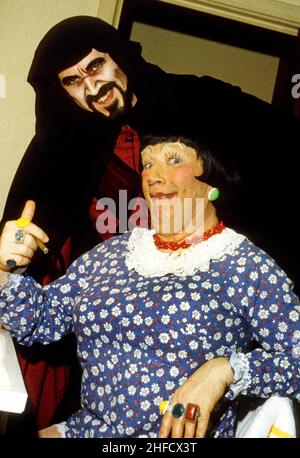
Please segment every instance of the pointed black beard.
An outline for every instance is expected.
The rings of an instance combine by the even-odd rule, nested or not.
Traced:
[[[132,104],[133,92],[129,88],[125,91],[115,83],[111,82],[106,84],[107,85],[101,87],[96,96],[87,96],[86,101],[87,105],[94,111],[92,112],[99,114],[103,119],[103,117],[109,120],[113,121],[121,117],[126,113],[132,108]],[[98,100],[105,95],[110,89],[115,88],[121,93],[123,99],[123,103],[124,103],[123,107],[119,107],[119,101],[115,100],[110,106],[104,108],[109,112],[109,116],[106,116],[95,108],[93,103]]]

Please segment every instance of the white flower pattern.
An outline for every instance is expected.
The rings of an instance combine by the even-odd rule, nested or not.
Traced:
[[[291,289],[291,283],[271,258],[242,236],[232,247],[226,241],[226,252],[214,253],[205,269],[196,269],[194,261],[191,274],[184,277],[181,270],[160,275],[144,276],[126,265],[130,234],[128,233],[99,245],[73,263],[65,276],[49,285],[42,287],[29,277],[12,274],[0,294],[1,321],[22,344],[30,345],[34,342],[49,343],[75,330],[78,343],[78,353],[83,372],[82,379],[82,407],[66,421],[66,437],[157,437],[161,421],[157,407],[163,399],[168,399],[195,369],[211,358],[235,354],[235,361],[244,361],[240,380],[229,387],[226,397],[231,400],[240,393],[264,397],[273,393],[292,396],[300,400],[299,360],[285,349],[292,348],[291,336],[300,335],[299,322],[299,301]],[[234,409],[230,406],[216,426],[215,437],[233,437]],[[258,343],[254,350],[250,350],[254,340]],[[184,262],[189,262],[187,250]]]

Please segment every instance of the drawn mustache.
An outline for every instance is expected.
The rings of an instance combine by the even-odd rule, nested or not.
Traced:
[[[92,104],[107,94],[108,91],[115,87],[117,87],[116,83],[112,82],[109,82],[102,86],[101,87],[96,95],[87,95],[86,98],[86,102],[91,109],[94,109]]]

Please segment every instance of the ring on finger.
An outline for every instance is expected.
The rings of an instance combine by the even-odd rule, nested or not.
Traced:
[[[20,217],[16,222],[17,227],[22,228],[23,228],[29,225],[30,224],[30,220],[28,218],[24,217]]]
[[[185,411],[185,408],[183,404],[179,403],[178,403],[174,405],[171,412],[172,416],[174,419],[178,419],[182,417]]]
[[[200,408],[198,404],[190,403],[188,403],[185,410],[185,421],[187,422],[196,423],[198,420],[200,416]]]
[[[162,401],[159,405],[159,410],[161,414],[162,415],[163,415],[168,411],[170,411],[170,402],[169,400],[166,400]]]
[[[16,261],[13,259],[9,259],[6,261],[6,265],[10,268],[12,268],[16,267]]]
[[[22,229],[18,229],[18,230],[15,234],[15,239],[17,243],[24,243],[25,237],[25,231]]]

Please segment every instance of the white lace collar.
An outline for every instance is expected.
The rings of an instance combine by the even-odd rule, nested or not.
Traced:
[[[145,277],[160,277],[172,273],[178,276],[182,276],[192,275],[199,271],[208,271],[211,259],[219,259],[226,254],[233,254],[236,248],[245,238],[243,235],[236,233],[233,229],[226,228],[219,234],[217,234],[204,241],[180,252],[174,252],[170,253],[159,251],[155,246],[153,239],[154,230],[150,230],[143,228],[134,228],[128,240],[128,251],[125,258],[125,263],[129,270],[134,269],[141,275]]]

